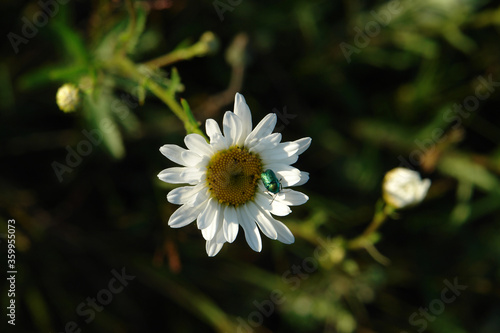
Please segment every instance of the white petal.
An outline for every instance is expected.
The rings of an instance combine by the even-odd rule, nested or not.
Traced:
[[[184,141],[187,147],[194,152],[201,156],[205,156],[209,157],[213,155],[213,150],[212,148],[201,135],[193,133],[194,134],[189,134],[185,137]]]
[[[308,196],[300,192],[289,189],[287,189],[282,191],[282,192],[278,194],[275,201],[278,201],[286,205],[290,206],[294,206],[301,205],[305,203],[309,200]]]
[[[418,188],[416,196],[417,197],[417,201],[422,201],[425,197],[430,187],[431,183],[430,179],[423,179]]]
[[[279,161],[281,164],[290,165],[295,164],[293,163],[297,162],[299,155],[297,154],[295,154]]]
[[[265,188],[259,186],[259,189],[263,192],[261,193],[257,192],[255,197],[255,201],[258,206],[267,211],[269,211],[272,209],[271,202],[274,198],[269,194]]]
[[[204,187],[204,184],[199,184],[195,186],[185,186],[176,188],[172,190],[168,193],[167,198],[168,202],[175,204],[181,205],[186,203],[197,193]]]
[[[263,209],[268,211],[275,215],[280,216],[284,216],[288,215],[291,211],[291,210],[287,205],[277,201],[272,199],[274,198],[269,195],[260,193],[256,193],[256,195],[255,199],[257,204]]]
[[[216,121],[212,119],[207,119],[205,124],[206,132],[212,143],[212,141],[216,135],[222,135],[222,133]]]
[[[217,230],[221,228],[222,227],[223,219],[222,221],[223,215],[223,211],[219,203],[215,202],[216,207],[215,208],[214,222],[210,224],[207,228],[203,229],[202,228],[202,233],[203,237],[207,240],[211,240],[215,237]],[[225,243],[225,238],[224,241]]]
[[[169,159],[175,163],[186,166],[182,157],[181,154],[187,150],[177,145],[171,144],[166,144],[161,147],[160,148],[160,152]]]
[[[295,240],[293,235],[289,229],[280,221],[273,219],[272,220],[273,226],[274,226],[277,232],[278,236],[277,240],[285,244],[290,244],[294,243]]]
[[[397,208],[402,208],[410,204],[411,202],[403,198],[399,197],[395,196],[397,195],[392,195],[394,196],[391,196],[390,204]]]
[[[217,209],[217,205],[215,200],[214,198],[210,198],[207,204],[205,209],[198,215],[197,222],[198,229],[204,229],[208,227],[212,224],[215,223],[215,217]]]
[[[212,257],[218,254],[222,248],[224,244],[225,243],[219,243],[212,240],[206,242],[206,251],[209,257]]]
[[[217,227],[216,223],[212,223],[206,228],[201,230],[203,238],[208,241],[212,240],[215,235],[216,231],[216,227]]]
[[[415,205],[422,201],[428,191],[430,184],[430,179],[421,180],[419,173],[415,171],[399,167],[389,171],[385,176],[382,187],[384,200],[390,205],[394,206],[396,208],[403,208],[407,206]]]
[[[300,181],[293,185],[294,186],[299,186],[305,184],[309,179],[309,174],[310,173],[301,171],[300,174]]]
[[[202,190],[201,190],[192,196],[186,204],[192,207],[197,207],[201,204],[206,201],[210,198],[210,196],[207,185],[206,184],[202,184]]]
[[[160,148],[160,152],[175,163],[185,166],[194,166],[200,163],[203,159],[203,157],[193,151],[187,150],[183,148],[176,145],[165,145]]]
[[[229,146],[237,145],[239,139],[242,132],[242,126],[240,118],[232,112],[228,111],[224,114],[223,123],[223,127],[224,135],[226,139]]]
[[[187,150],[181,153],[181,157],[184,162],[184,164],[182,165],[191,166],[197,166],[204,158],[204,157],[190,150]]]
[[[274,200],[271,204],[272,209],[269,211],[273,214],[279,216],[285,216],[291,213],[291,210],[288,205],[276,200]]]
[[[299,148],[297,154],[299,155],[303,153],[304,151],[308,149],[310,145],[312,140],[310,137],[305,137],[307,138],[302,138],[293,142],[299,144]]]
[[[262,232],[270,239],[277,239],[278,236],[276,230],[270,221],[267,217],[254,203],[250,201],[244,207],[247,215],[253,217],[253,218]],[[267,214],[269,217],[271,215]]]
[[[273,162],[271,163],[264,163],[263,167],[265,168],[263,169],[270,169],[274,171],[279,179],[278,173],[292,173],[299,177],[300,177],[300,170],[292,166],[277,162]],[[283,178],[283,177],[284,176],[280,177]]]
[[[227,242],[232,243],[235,239],[238,233],[239,228],[238,217],[236,210],[233,206],[229,205],[225,208],[224,214],[224,218],[223,225],[224,236],[227,241]]]
[[[216,255],[221,249],[224,245],[225,241],[224,235],[222,227],[222,223],[221,222],[218,226],[217,230],[214,237],[208,241],[206,243],[206,249],[208,256],[212,257]]]
[[[261,237],[257,225],[253,221],[252,217],[247,215],[243,209],[238,209],[237,211],[239,220],[242,227],[245,233],[245,238],[250,247],[256,252],[260,252],[262,249],[262,244]]]
[[[177,184],[182,183],[195,184],[200,182],[204,174],[198,168],[180,167],[173,167],[162,170],[158,175],[158,178],[163,181],[168,183]]]
[[[228,142],[226,138],[224,136],[217,134],[215,134],[211,143],[211,144],[214,150],[216,151],[225,150],[229,148]]]
[[[286,244],[290,244],[294,242],[295,240],[293,235],[289,229],[281,222],[275,219],[270,215],[269,211],[267,211],[265,207],[261,206],[262,207],[260,210],[266,219],[272,223],[273,228],[276,230],[277,234],[277,240],[281,242]],[[264,194],[264,196],[259,199],[259,196],[256,197],[256,204],[259,205],[262,200],[262,199],[266,199]]]
[[[301,174],[299,170],[295,168],[291,167],[288,167],[292,169],[276,171],[276,175],[281,181],[282,187],[284,187],[295,186],[301,179]]]
[[[266,150],[260,153],[261,158],[269,163],[273,161],[279,161],[287,158],[292,156],[297,153],[299,148],[299,144],[292,142],[284,142],[286,143],[281,143],[275,148],[270,150]]]
[[[264,138],[260,139],[256,144],[249,149],[250,152],[255,153],[259,153],[265,150],[269,150],[274,148],[280,143],[281,139],[282,138],[281,133],[273,133]]]
[[[242,147],[246,138],[250,133],[252,129],[252,124],[251,113],[249,108],[246,102],[244,97],[240,93],[236,93],[233,112],[240,118],[242,125],[242,129],[240,138],[237,144]]]
[[[183,227],[193,222],[196,218],[201,210],[206,206],[200,205],[197,207],[192,207],[188,205],[183,205],[174,212],[169,218],[168,225],[173,228],[178,228]]]
[[[263,138],[271,134],[275,127],[277,121],[277,117],[275,113],[270,113],[264,117],[247,137],[244,144],[246,148],[250,148],[257,143],[259,139]]]

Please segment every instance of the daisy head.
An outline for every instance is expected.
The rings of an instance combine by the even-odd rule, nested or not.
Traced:
[[[429,188],[431,184],[430,179],[421,179],[420,174],[416,171],[399,167],[393,169],[386,173],[382,186],[383,192],[383,197],[387,204],[397,209],[413,206],[421,202],[427,194]]]
[[[253,128],[250,110],[243,96],[237,92],[235,97],[234,112],[228,111],[224,114],[222,132],[216,121],[207,118],[206,125],[206,133],[210,139],[209,143],[199,134],[188,134],[184,140],[187,149],[171,144],[164,145],[160,149],[161,153],[180,166],[165,169],[158,174],[159,179],[168,183],[189,185],[176,188],[167,194],[167,200],[171,203],[181,205],[170,217],[168,223],[172,228],[179,228],[196,221],[197,225],[206,241],[206,251],[209,256],[215,256],[226,242],[233,243],[241,226],[248,244],[255,251],[260,252],[262,248],[260,232],[270,238],[289,244],[294,243],[294,236],[284,224],[272,216],[287,216],[291,211],[290,206],[303,204],[309,199],[306,195],[288,188],[306,183],[309,177],[308,173],[299,170],[291,165],[297,161],[299,155],[307,149],[311,142],[311,138],[304,138],[291,142],[281,142],[281,133],[272,133],[277,121],[277,115],[271,112]]]

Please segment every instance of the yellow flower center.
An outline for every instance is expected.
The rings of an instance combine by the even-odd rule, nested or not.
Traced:
[[[260,178],[262,171],[262,164],[258,155],[250,153],[248,150],[238,147],[231,147],[229,149],[216,153],[209,162],[207,168],[207,181],[209,189],[213,197],[217,199],[220,203],[224,203],[236,206],[243,204],[253,199],[257,188],[257,182]]]

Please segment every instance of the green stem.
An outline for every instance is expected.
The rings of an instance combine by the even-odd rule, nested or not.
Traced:
[[[383,209],[377,210],[370,224],[361,235],[347,242],[347,248],[352,249],[357,249],[366,248],[373,245],[373,235],[387,219],[388,216],[394,212],[394,208],[389,205],[384,205]]]
[[[127,53],[127,49],[128,45],[127,45],[132,37],[135,30],[137,21],[137,17],[134,5],[131,0],[126,0],[125,3],[127,11],[129,15],[129,21],[127,25],[126,31],[121,34],[119,38],[119,43],[121,44],[118,48],[118,53],[124,55]]]
[[[198,54],[194,52],[190,49],[183,49],[177,50],[144,63],[147,66],[153,68],[159,67],[163,67],[174,63],[180,61],[189,59],[194,57]]]
[[[85,74],[88,72],[88,67],[81,65],[73,65],[75,66],[55,67],[50,67],[41,69],[28,74],[21,77],[18,82],[18,88],[21,90],[25,90],[32,89],[36,87],[40,86],[48,82],[72,82],[74,78]]]
[[[197,56],[203,56],[216,51],[218,47],[218,42],[216,36],[211,32],[205,32],[201,37],[199,41],[189,47],[175,50],[167,54],[143,63],[147,66],[151,68],[158,68],[169,65],[179,61],[186,60],[190,59]]]
[[[196,133],[205,137],[204,133],[200,130],[198,123],[192,114],[185,111],[180,103],[170,93],[148,77],[147,75],[143,74],[138,70],[136,65],[129,58],[122,56],[113,58],[115,59],[106,65],[119,71],[122,75],[138,82],[138,84],[143,83],[145,87],[166,104],[172,111],[184,124],[187,133]]]
[[[200,130],[199,129],[199,125],[192,112],[190,107],[188,103],[185,99],[181,98],[181,104],[188,118],[190,123],[192,124],[196,124],[196,129]],[[207,138],[203,132],[202,134],[201,130],[198,134],[202,135],[206,140]]]

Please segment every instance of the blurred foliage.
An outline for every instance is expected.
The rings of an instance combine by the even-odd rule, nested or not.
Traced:
[[[497,113],[500,106],[500,6],[489,0],[361,1],[292,0],[283,2],[154,0],[142,1],[24,1],[3,0],[0,16],[7,30],[0,53],[0,164],[0,226],[6,232],[8,219],[16,219],[17,313],[15,330],[3,319],[0,326],[16,332],[62,332],[72,320],[84,332],[328,332],[417,332],[425,323],[427,332],[500,332],[500,186],[500,125]],[[297,238],[295,243],[287,246],[265,238],[262,253],[253,253],[241,235],[214,258],[206,257],[205,242],[194,226],[171,230],[165,223],[176,208],[164,199],[171,186],[159,181],[155,175],[170,164],[157,150],[163,143],[181,144],[186,132],[200,132],[198,125],[210,117],[220,122],[224,111],[231,108],[235,91],[243,93],[253,113],[254,124],[269,112],[277,112],[284,141],[310,136],[314,142],[296,165],[311,174],[311,180],[301,188],[311,200],[283,219]],[[380,263],[369,252],[346,245],[362,233],[378,210],[381,182],[386,171],[398,166],[414,167],[433,182],[426,200],[419,206],[392,214],[370,239],[388,262]],[[78,306],[107,288],[114,271],[123,271],[136,277],[89,321],[77,312]],[[453,279],[468,287],[431,320],[424,320],[418,309],[429,308]],[[82,100],[75,113],[60,112],[55,101],[57,89],[66,82],[79,87]],[[1,285],[2,307],[7,307],[7,285]],[[24,26],[38,16],[35,33]],[[13,45],[10,32],[22,38]],[[44,24],[39,12],[50,11]]]

